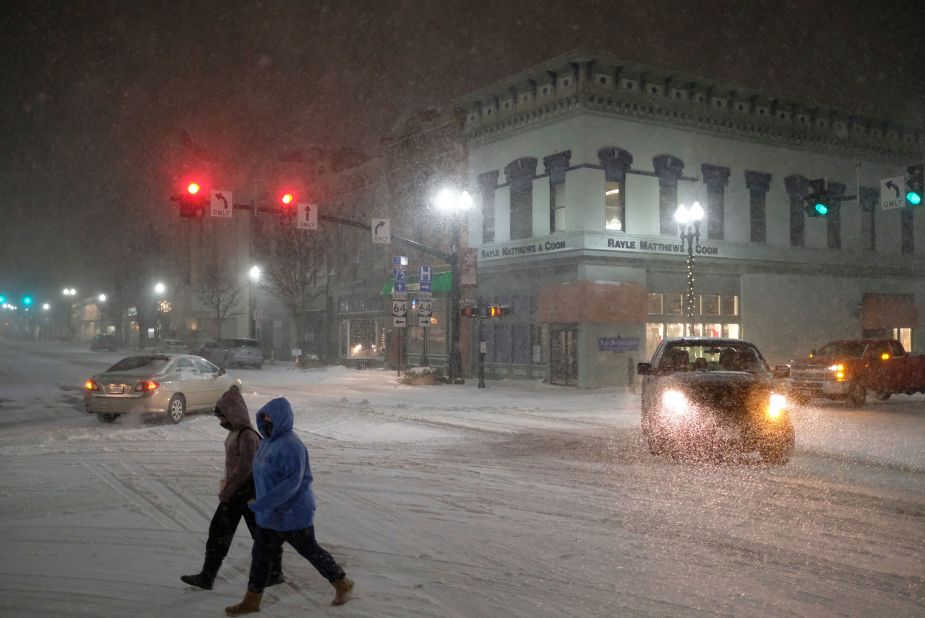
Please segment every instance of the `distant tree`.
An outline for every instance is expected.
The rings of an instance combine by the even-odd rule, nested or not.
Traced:
[[[304,313],[310,309],[314,300],[327,292],[327,234],[322,230],[310,232],[296,229],[291,219],[279,219],[275,218],[260,225],[255,236],[256,249],[263,266],[263,287],[283,305],[290,315],[295,326],[297,347],[303,347],[305,339]]]
[[[214,258],[204,270],[202,278],[196,289],[196,293],[200,301],[215,317],[216,329],[216,339],[221,339],[222,323],[228,319],[239,315],[238,303],[242,288],[236,284],[233,276],[225,264]]]

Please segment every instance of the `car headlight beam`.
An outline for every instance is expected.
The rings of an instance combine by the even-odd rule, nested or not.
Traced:
[[[773,393],[770,395],[767,415],[770,419],[775,420],[779,419],[783,414],[787,407],[788,403],[786,397],[781,394]]]
[[[665,411],[672,416],[677,417],[681,417],[687,415],[690,409],[690,404],[686,396],[679,390],[665,390],[662,395],[662,406]]]

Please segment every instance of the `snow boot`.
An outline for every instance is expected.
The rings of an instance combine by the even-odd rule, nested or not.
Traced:
[[[181,580],[186,584],[207,590],[212,590],[215,578],[215,574],[203,571],[203,572],[193,575],[182,575]]]
[[[260,612],[260,605],[262,597],[262,593],[256,593],[247,591],[241,603],[231,606],[225,608],[226,615],[231,616],[237,616],[252,613]]]
[[[331,583],[336,592],[336,593],[331,605],[337,606],[345,604],[350,599],[352,591],[354,585],[353,581],[344,576],[332,582]]]

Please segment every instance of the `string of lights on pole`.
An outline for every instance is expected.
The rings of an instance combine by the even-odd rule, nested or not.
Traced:
[[[687,244],[687,291],[684,306],[686,321],[686,336],[690,336],[691,332],[694,310],[695,287],[694,264],[694,243],[699,247],[700,226],[704,216],[704,211],[699,202],[695,201],[689,208],[684,204],[679,204],[674,216],[676,222],[678,226],[680,239]]]

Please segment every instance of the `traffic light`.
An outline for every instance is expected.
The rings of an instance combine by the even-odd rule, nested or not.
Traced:
[[[6,298],[4,295],[0,294],[0,304],[2,304],[6,303]]]
[[[922,204],[925,181],[922,174],[925,174],[925,166],[920,164],[907,167],[909,175],[907,182],[906,197],[906,205],[910,207],[915,207]]]
[[[832,206],[832,201],[827,190],[826,185],[826,179],[817,179],[810,181],[810,194],[803,199],[806,201],[805,207],[807,215],[811,217],[827,216]]]
[[[472,305],[468,305],[461,308],[461,313],[462,317],[471,318],[479,318],[479,310],[477,306]]]
[[[278,196],[277,200],[278,210],[279,213],[289,215],[293,214],[298,210],[296,209],[297,203],[297,198],[296,194],[287,190],[281,192]]]
[[[505,313],[505,308],[501,306],[495,305],[490,305],[487,310],[487,318],[499,318],[504,317]]]
[[[208,199],[199,182],[195,180],[190,180],[185,187],[178,199],[180,206],[180,216],[190,218],[201,218],[205,215]]]
[[[23,306],[27,307],[31,306],[33,302],[33,298],[30,295],[26,295],[22,297],[22,302]]]

